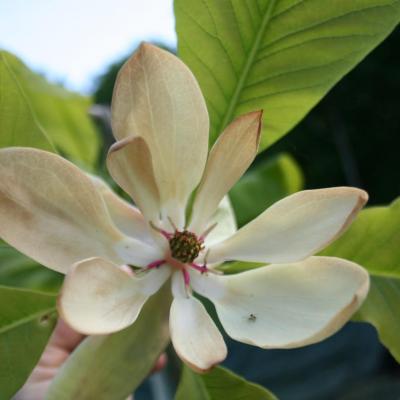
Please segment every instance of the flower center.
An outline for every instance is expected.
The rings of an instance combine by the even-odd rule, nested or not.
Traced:
[[[203,242],[193,233],[186,230],[180,231],[176,230],[173,235],[169,240],[169,244],[172,257],[179,261],[183,263],[192,263],[198,256],[201,250],[203,250]]]

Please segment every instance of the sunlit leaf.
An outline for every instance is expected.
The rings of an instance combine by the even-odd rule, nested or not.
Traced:
[[[75,350],[50,388],[45,400],[68,400],[72,399],[87,400],[116,400],[125,399],[143,380],[148,374],[154,365],[157,358],[167,345],[169,340],[168,318],[171,301],[169,284],[167,283],[157,294],[151,297],[142,310],[138,319],[133,325],[124,330],[117,333],[105,336],[90,336]]]
[[[301,190],[303,185],[303,176],[301,171],[296,162],[288,154],[280,154],[279,156],[267,160],[256,166],[243,176],[235,186],[231,190],[229,194],[239,227],[243,225],[255,218],[267,208],[277,201],[288,195]]]
[[[361,212],[357,219],[346,233],[323,252],[324,255],[330,255],[345,258],[357,262],[368,270],[371,276],[371,287],[367,299],[357,314],[356,319],[369,322],[376,327],[381,341],[390,351],[395,358],[400,362],[400,337],[398,333],[400,329],[400,228],[400,199],[388,207],[372,207]]]
[[[0,52],[0,147],[15,146],[22,146],[35,147],[54,152],[54,148],[49,137],[39,123],[29,102],[25,92],[21,86],[9,62],[9,57],[8,53]]]
[[[248,381],[226,369],[221,367],[217,367],[207,374],[201,375],[197,374],[188,368],[183,367],[180,383],[176,395],[175,400],[240,400],[244,399],[249,400],[273,400],[277,399],[273,394],[261,386]]]
[[[193,71],[199,82],[206,99],[211,118],[211,140],[215,140],[224,127],[237,115],[259,109],[264,109],[264,127],[261,145],[262,150],[284,135],[307,114],[310,109],[323,97],[336,82],[360,61],[394,29],[400,18],[400,0],[203,0],[175,0],[176,27],[178,36],[178,54]]]
[[[32,138],[32,121],[26,121],[24,126],[20,126],[19,116],[24,116],[13,103],[18,100],[34,113],[33,119],[39,123],[39,129],[45,137],[49,138],[59,152],[69,158],[90,166],[96,163],[100,144],[98,134],[88,114],[90,106],[90,99],[69,91],[60,86],[48,83],[45,78],[31,71],[17,58],[11,54],[3,51],[0,55],[0,74],[6,78],[0,78],[0,98],[2,98],[0,111],[6,115],[9,124],[3,127],[0,122],[1,131],[0,140],[1,147],[15,145],[44,148],[50,150],[49,146],[45,147],[38,138],[38,133]],[[12,83],[7,84],[7,79]],[[19,97],[14,93],[18,93]]]
[[[55,325],[55,296],[33,291],[10,288],[0,286],[0,399],[9,399],[25,382],[33,368],[37,363]]]

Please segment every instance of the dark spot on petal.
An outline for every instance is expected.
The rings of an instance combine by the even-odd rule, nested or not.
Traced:
[[[255,322],[257,318],[255,314],[251,313],[248,317],[248,321],[251,322]]]

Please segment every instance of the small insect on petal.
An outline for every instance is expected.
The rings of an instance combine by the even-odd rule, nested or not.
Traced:
[[[248,318],[248,321],[251,322],[255,322],[257,319],[256,315],[252,313],[251,313]]]

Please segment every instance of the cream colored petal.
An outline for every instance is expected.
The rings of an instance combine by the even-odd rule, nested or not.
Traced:
[[[61,317],[76,331],[86,334],[106,334],[118,331],[132,324],[136,319],[146,300],[160,288],[170,275],[169,267],[160,267],[159,269],[150,271],[140,278],[131,275],[116,265],[99,258],[91,258],[75,264],[68,273],[64,282],[58,302],[58,309]]]
[[[220,263],[209,263],[207,257],[207,249],[214,244],[220,242],[233,235],[237,229],[235,215],[228,196],[226,195],[218,206],[217,210],[211,218],[207,226],[210,227],[215,226],[207,236],[204,241],[205,250],[201,252],[199,256],[195,261],[198,264],[202,264],[206,261],[208,268],[215,268]]]
[[[111,175],[121,188],[130,195],[144,215],[146,219],[156,223],[159,219],[160,207],[159,192],[155,180],[150,151],[144,139],[139,136],[132,136],[116,143],[110,148],[107,159],[107,166]]]
[[[171,217],[179,228],[184,225],[184,208],[190,194],[200,181],[206,160],[208,148],[208,140],[209,120],[206,105],[197,82],[189,69],[176,57],[168,52],[148,44],[142,44],[139,49],[125,64],[120,71],[115,86],[112,103],[112,124],[115,137],[119,140],[133,135],[140,135],[146,140],[151,152],[156,180],[160,193],[163,215]]]
[[[275,264],[230,276],[208,276],[191,273],[193,289],[214,301],[219,318],[227,333],[236,340],[264,348],[294,348],[318,342],[333,334],[344,325],[366,297],[369,286],[369,277],[367,272],[356,264],[346,260],[330,257],[311,257],[301,262],[290,264]]]
[[[211,218],[208,223],[207,227],[210,227],[216,224],[214,229],[206,236],[205,240],[205,244],[206,248],[214,244],[226,239],[231,236],[236,232],[237,228],[236,221],[233,208],[232,209],[231,203],[228,196],[225,196],[220,203],[216,211]]]
[[[120,258],[124,263],[133,266],[144,267],[156,260],[163,258],[165,252],[163,248],[158,245],[153,245],[145,243],[130,237],[125,236],[122,240],[115,243],[113,247]]]
[[[249,223],[228,239],[210,248],[209,262],[220,262],[226,260],[235,260],[274,263],[283,263],[299,261],[319,251],[341,234],[353,220],[357,213],[367,201],[368,197],[367,193],[360,189],[348,187],[338,187],[334,188],[302,191],[287,197],[276,203],[254,220]]]
[[[114,223],[118,229],[128,236],[135,238],[139,240],[150,244],[154,244],[154,240],[153,238],[147,222],[140,211],[135,207],[117,195],[110,187],[107,183],[97,176],[89,175],[93,182],[105,201],[107,208]]]
[[[153,250],[150,246],[128,238],[119,231],[112,222],[103,200],[89,177],[70,162],[54,154],[37,149],[23,148],[6,148],[0,150],[0,237],[21,252],[50,268],[65,273],[72,264],[83,259],[95,256],[103,257],[117,263],[125,262],[140,265],[152,257]],[[120,256],[129,256],[128,261]],[[155,251],[154,256],[159,255]]]
[[[201,302],[193,297],[175,297],[172,303],[170,313],[170,327],[171,339],[176,352],[181,359],[189,366],[198,372],[205,372],[221,362],[226,358],[227,350],[222,336]]]
[[[175,269],[171,277],[171,290],[174,298],[181,298],[188,297],[188,293],[186,289],[183,277],[183,275],[182,271],[178,270]]]
[[[222,133],[213,147],[208,158],[204,174],[194,202],[191,222],[189,226],[190,231],[199,232],[205,229],[206,225],[222,199],[251,164],[257,154],[260,137],[262,118],[262,111],[256,111],[241,116],[235,119]]]

